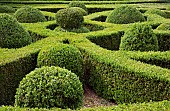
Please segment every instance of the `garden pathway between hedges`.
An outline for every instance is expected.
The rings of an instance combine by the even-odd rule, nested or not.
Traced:
[[[106,100],[103,98],[102,98],[95,93],[93,89],[92,91],[92,88],[90,86],[86,85],[84,87],[84,101],[83,99],[84,103],[83,106],[87,108],[88,107],[92,107],[105,106],[109,106],[116,105],[116,103]]]

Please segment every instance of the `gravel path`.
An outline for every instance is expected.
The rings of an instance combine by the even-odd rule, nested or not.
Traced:
[[[89,86],[85,85],[84,88],[84,102],[83,106],[86,107],[95,107],[102,106],[106,106],[117,105],[115,103],[104,99],[98,96]]]

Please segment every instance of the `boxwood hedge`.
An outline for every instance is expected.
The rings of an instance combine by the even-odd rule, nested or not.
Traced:
[[[77,75],[66,69],[61,69],[63,68],[53,66],[49,67],[47,66],[43,66],[45,67],[38,68],[28,74],[24,77],[20,83],[19,88],[17,88],[17,91],[15,97],[15,105],[21,107],[25,107],[36,108],[34,107],[43,108],[54,108],[52,107],[67,108],[76,109],[81,107],[83,102],[83,91],[82,84],[77,76]]]
[[[169,85],[170,87],[170,78],[169,76],[170,72],[168,64],[169,64],[169,55],[168,42],[169,32],[167,31],[154,30],[154,32],[157,36],[160,49],[158,49],[166,52],[146,52],[147,54],[143,52],[132,52],[135,54],[128,54],[131,52],[121,51],[113,51],[107,50],[98,46],[90,41],[91,40],[97,41],[97,38],[103,38],[104,41],[113,37],[122,36],[117,33],[125,33],[123,32],[133,24],[113,24],[88,20],[86,20],[97,16],[97,14],[103,14],[107,15],[107,13],[101,13],[93,14],[86,17],[85,22],[100,25],[106,27],[102,30],[96,31],[83,34],[79,34],[68,32],[67,33],[63,32],[58,33],[46,28],[51,24],[55,24],[55,21],[51,21],[47,22],[30,24],[22,24],[26,29],[30,31],[39,35],[45,36],[45,38],[25,47],[17,49],[8,49],[0,48],[0,74],[1,78],[0,83],[0,92],[1,96],[0,103],[1,105],[6,104],[12,104],[17,86],[19,85],[19,82],[28,70],[28,73],[37,67],[35,66],[38,52],[40,51],[42,47],[49,45],[53,45],[57,43],[66,43],[77,46],[83,55],[85,76],[87,81],[94,89],[98,94],[107,99],[113,100],[117,103],[125,103],[147,102],[151,100],[156,101],[169,100],[170,94]],[[157,15],[149,14],[148,13],[147,18],[152,18],[152,21],[147,21],[143,23],[152,25],[159,24],[170,21],[166,19]],[[159,108],[167,108],[168,108],[169,102],[168,101],[164,102],[152,103],[155,104],[151,107],[157,108],[157,104]],[[157,62],[167,64],[164,69],[164,65],[154,66],[158,64]],[[121,107],[127,109],[132,106],[126,105]],[[151,61],[147,62],[141,60],[148,60],[151,59]],[[146,103],[149,108],[150,110],[150,103]],[[140,57],[140,55],[146,55],[146,57]],[[100,40],[101,45],[102,44],[102,40]],[[144,103],[143,104],[145,109],[146,108]],[[20,75],[19,77],[14,75]],[[162,107],[159,107],[159,103]],[[155,65],[150,65],[153,63]],[[163,49],[166,47],[166,50]]]
[[[2,14],[1,16],[0,14],[0,47],[3,48],[19,48],[27,45],[31,43],[32,42],[32,38],[29,34],[27,30],[20,24],[19,24],[17,20],[10,15],[6,14]]]
[[[118,111],[142,111],[140,110],[145,111],[147,110],[152,111],[166,111],[170,109],[170,101],[164,101],[160,102],[156,102],[142,103],[138,104],[140,103],[125,105],[126,104],[116,106],[104,107],[87,108],[83,108],[78,111],[111,111],[109,110]],[[48,109],[44,109],[40,108],[42,109],[34,108],[23,108],[8,106],[2,106],[1,108],[0,106],[0,111],[10,111],[8,110],[17,111],[15,110],[20,111],[29,111],[27,110],[32,111],[73,111],[70,109],[62,109],[58,108]]]

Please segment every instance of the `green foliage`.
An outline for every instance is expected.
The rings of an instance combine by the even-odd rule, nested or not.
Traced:
[[[83,15],[79,10],[72,8],[65,8],[67,9],[62,9],[57,12],[56,15],[56,23],[60,26],[62,27],[60,28],[66,29],[70,29],[82,27],[80,26],[82,25],[84,20]]]
[[[121,104],[117,106],[104,107],[90,108],[84,108],[79,111],[168,111],[170,108],[170,101],[163,101],[161,102],[156,102],[142,103],[138,104],[140,103],[132,104]]]
[[[159,30],[170,30],[170,23],[164,23],[160,25],[156,28]]]
[[[54,30],[54,31],[59,32],[60,31],[65,32],[69,32],[82,33],[86,33],[91,31],[85,27],[82,27],[70,29],[64,29],[59,26],[60,27],[56,27]]]
[[[157,51],[158,49],[158,42],[157,38],[154,33],[150,25],[145,24],[141,24],[137,23],[139,24],[134,24],[130,29],[126,31],[124,35],[121,39],[120,48],[120,50],[135,51]]]
[[[0,5],[0,13],[14,13],[15,11],[15,9],[9,6],[5,5]]]
[[[31,23],[42,22],[46,21],[46,19],[44,15],[37,9],[30,6],[25,6],[21,8],[16,11],[14,15],[19,22],[24,23]]]
[[[159,51],[166,51],[170,50],[170,34],[169,30],[167,31],[160,30],[156,30],[155,33],[157,37],[159,46]]]
[[[157,21],[158,22],[166,18],[159,16],[161,15],[153,14],[145,14],[147,18],[147,21],[150,21],[148,22],[153,21]]]
[[[88,15],[87,11],[86,11],[83,9],[79,7],[70,7],[70,9],[72,9],[80,11],[83,15],[84,16]]]
[[[86,19],[82,26],[88,26],[84,23],[91,24],[95,24],[103,27],[106,29],[95,32],[92,32],[84,34],[66,33],[55,32],[49,29],[48,26],[56,27],[55,21],[51,21],[47,22],[30,24],[22,24],[28,31],[32,33],[31,35],[39,36],[44,39],[40,40],[25,47],[16,49],[12,49],[0,48],[0,105],[7,104],[13,105],[14,95],[19,84],[19,82],[25,74],[27,74],[34,69],[37,61],[37,56],[42,47],[49,45],[53,46],[55,44],[59,42],[67,43],[75,46],[79,48],[84,56],[85,68],[85,76],[90,84],[94,88],[97,93],[107,99],[114,100],[118,103],[126,103],[147,102],[151,100],[155,101],[168,100],[170,96],[169,91],[169,76],[170,72],[168,68],[169,68],[169,53],[170,55],[169,46],[169,31],[157,30],[153,30],[158,39],[159,49],[160,50],[165,52],[155,52],[125,51],[110,51],[103,48],[99,47],[99,45],[108,49],[115,50],[113,49],[118,48],[120,42],[120,38],[123,33],[119,34],[119,32],[126,30],[131,24],[113,24],[88,20],[99,17],[102,15],[104,16],[108,15],[109,11],[105,11],[86,16],[85,17]],[[152,16],[154,21],[150,21],[144,22],[150,24],[155,28],[160,24],[169,22],[168,18],[164,18],[158,15],[148,14],[148,17]],[[118,5],[110,5],[114,2],[106,1],[110,8],[106,8],[107,5],[95,5],[95,8],[90,5],[87,6],[95,11],[108,10],[117,6]],[[46,3],[59,3],[59,5],[50,5],[53,11],[59,9],[57,6],[64,8],[69,1],[62,2],[60,1],[49,2]],[[164,104],[160,106],[156,104],[153,108],[148,108],[152,110],[167,107]],[[53,13],[48,13],[44,16],[54,17],[56,15]],[[39,6],[39,8],[46,10],[46,9],[50,10],[51,8]],[[134,57],[130,56],[125,52],[134,53]],[[135,107],[131,110],[140,110],[141,107]],[[93,31],[93,26],[89,25],[87,28]],[[129,105],[127,106],[122,106],[123,110],[128,109]],[[93,1],[93,3],[104,3],[101,1]],[[28,2],[19,1],[19,3],[32,3],[27,1]],[[101,109],[91,109],[94,110],[102,110],[106,108],[104,107]],[[162,5],[158,6],[164,9],[164,5]],[[43,2],[35,2],[34,3],[40,4]],[[20,109],[8,109],[10,110],[18,110]],[[105,109],[108,110],[115,109],[113,108]],[[138,59],[138,56],[144,56],[142,57]],[[92,43],[92,40],[97,42]],[[145,54],[146,53],[150,54],[150,56]],[[25,108],[25,111],[30,109]],[[154,66],[156,65],[161,66],[161,67]],[[90,3],[91,1],[86,2]],[[102,8],[98,7],[101,6]],[[147,64],[143,63],[146,62]]]
[[[50,46],[43,48],[40,52],[38,56],[38,63],[37,61],[38,67],[45,66],[57,66],[68,69],[69,70],[70,70],[79,76],[82,81],[83,77],[83,61],[82,56],[80,52],[76,47],[66,44],[57,44],[54,46]]]
[[[109,50],[119,50],[120,40],[121,40],[122,32],[115,32],[109,33],[105,32],[107,33],[96,35],[98,34],[94,35],[96,34],[92,35],[86,37],[92,42],[100,46],[101,47],[105,48]]]
[[[169,100],[170,91],[169,90],[170,85],[169,76],[170,70],[155,66],[147,64],[137,61],[128,58],[124,52],[119,51],[115,52],[107,51],[101,48],[98,48],[94,46],[80,46],[84,49],[82,49],[82,53],[84,56],[86,71],[85,69],[86,78],[88,82],[99,95],[105,98],[110,100],[114,100],[117,104],[122,103],[130,103],[145,102],[154,101]]]
[[[35,69],[36,65],[36,60],[38,52],[36,51],[29,52],[25,53],[27,51],[25,50],[21,50],[17,51],[16,49],[4,49],[4,51],[1,51],[0,54],[2,54],[0,57],[2,61],[0,63],[0,95],[1,93],[0,105],[13,105],[14,103],[15,98],[14,98],[16,91],[17,86],[18,88],[19,83],[25,75],[29,73],[31,71]],[[11,58],[12,59],[7,59],[7,58]]]
[[[83,9],[87,12],[88,12],[88,11],[84,3],[79,1],[72,1],[67,5],[70,7],[79,7]]]
[[[15,104],[16,106],[25,107],[36,108],[34,107],[43,108],[50,108],[55,107],[64,108],[69,108],[74,109],[79,108],[82,106],[83,92],[82,84],[77,76],[73,73],[65,69],[58,67],[53,66],[49,67],[47,66],[43,66],[45,67],[35,69],[35,70],[31,72],[21,81],[18,89],[17,90],[15,98]]]
[[[86,108],[82,108],[79,110],[76,111],[112,111],[110,110],[115,111],[168,111],[170,108],[170,101],[168,101],[164,100],[166,101],[156,102],[142,103],[130,104],[124,105],[126,104],[121,104],[117,106],[102,107]],[[48,109],[43,108],[45,109],[40,108],[42,109],[34,108],[23,108],[8,106],[2,106],[1,108],[0,106],[0,111],[73,111],[70,109],[62,109],[58,108]]]
[[[19,107],[7,106],[2,106],[1,108],[0,106],[0,111],[74,111],[70,109],[53,108],[53,109],[39,108],[23,108]]]
[[[150,9],[145,12],[147,14],[155,14],[166,18],[167,17],[166,13],[160,10],[161,9],[157,9],[153,8],[155,9]]]
[[[141,62],[153,65],[160,66],[160,67],[170,69],[170,60],[169,56],[170,52],[167,51],[161,52],[156,51],[158,52],[150,52],[152,51],[147,52],[133,51],[126,51],[123,53],[126,53],[126,57],[127,56],[132,59],[137,61],[141,61]]]
[[[0,15],[0,47],[5,48],[19,48],[29,44],[32,42],[32,37],[30,37],[29,33],[21,26],[22,25],[18,23],[16,19],[11,16],[7,14],[4,14]]]
[[[110,13],[106,19],[106,22],[118,24],[126,24],[130,23],[139,22],[145,21],[145,19],[141,12],[134,8],[129,6],[122,6],[120,7],[119,7],[115,9]]]

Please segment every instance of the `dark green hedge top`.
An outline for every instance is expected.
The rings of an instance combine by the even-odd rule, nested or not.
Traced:
[[[139,22],[145,21],[145,19],[141,12],[134,8],[129,6],[122,6],[120,7],[119,7],[113,10],[110,14],[110,15],[107,16],[106,21],[106,22],[118,24],[126,24],[130,23]]]
[[[83,9],[84,9],[87,13],[88,11],[84,3],[82,2],[76,1],[72,1],[67,5],[70,7],[79,7]]]
[[[15,9],[9,6],[5,5],[0,5],[0,13],[14,13],[15,11]]]
[[[25,6],[21,8],[16,11],[14,15],[16,17],[19,22],[24,23],[31,23],[42,22],[46,21],[46,19],[44,15],[37,9],[30,6]]]
[[[57,12],[56,15],[56,23],[60,26],[62,27],[60,28],[67,29],[80,28],[83,23],[84,20],[82,12],[81,12],[78,10],[74,8],[65,8],[67,9],[62,9]]]
[[[16,19],[11,16],[7,14],[4,14],[0,15],[0,47],[5,48],[19,48],[26,45],[30,44],[32,41],[32,39],[29,34],[21,25],[21,24],[18,23]]]

